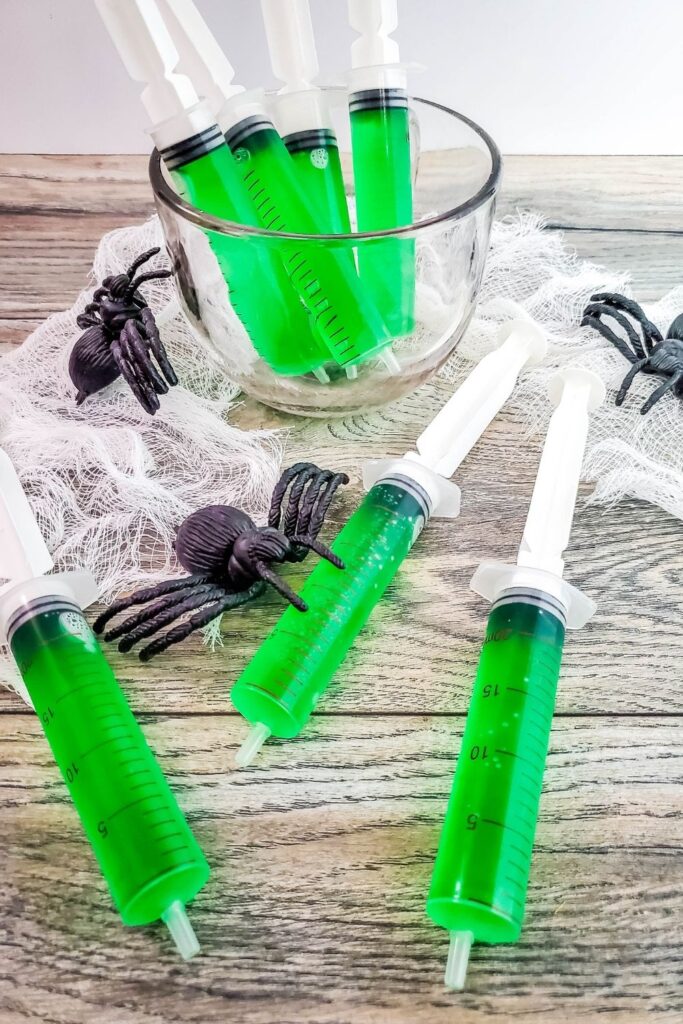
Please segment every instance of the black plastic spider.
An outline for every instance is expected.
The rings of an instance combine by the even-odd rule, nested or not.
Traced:
[[[656,388],[640,409],[644,415],[670,390],[676,397],[683,397],[683,313],[676,317],[670,326],[665,338],[635,301],[616,293],[597,293],[591,297],[591,301],[584,311],[581,326],[591,326],[615,346],[618,350],[632,365],[621,385],[616,397],[616,404],[621,405],[637,373],[655,374],[666,378],[665,383]],[[616,333],[610,325],[601,320],[601,316],[610,316],[626,334],[627,342]],[[634,319],[641,328],[642,338],[627,316]]]
[[[311,550],[343,570],[343,563],[330,549],[316,539],[335,493],[340,485],[348,483],[348,476],[319,468],[309,463],[299,463],[284,471],[273,492],[267,526],[258,528],[246,513],[231,506],[209,506],[190,515],[178,528],[175,547],[179,563],[192,574],[141,590],[111,605],[94,623],[95,632],[101,633],[112,618],[136,605],[148,605],[105,633],[104,639],[110,641],[120,639],[119,650],[126,653],[135,645],[190,612],[195,613],[143,648],[138,655],[143,662],[205,626],[216,617],[255,598],[270,584],[301,612],[307,611],[306,603],[270,568],[270,563],[301,562]],[[287,504],[282,507],[288,490]]]
[[[76,402],[79,406],[86,398],[107,386],[122,375],[145,410],[152,415],[160,408],[159,395],[167,393],[178,381],[160,337],[153,313],[138,289],[144,282],[172,277],[170,270],[150,271],[134,277],[139,268],[161,250],[154,248],[140,255],[124,274],[106,277],[93,296],[93,300],[77,318],[78,327],[87,329],[74,345],[69,362],[69,374],[77,390]],[[152,355],[156,359],[159,369],[153,364]]]

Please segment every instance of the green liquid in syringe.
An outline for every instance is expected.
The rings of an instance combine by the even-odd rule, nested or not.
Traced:
[[[306,613],[288,608],[231,690],[231,700],[238,711],[252,723],[261,723],[275,736],[292,737],[298,734],[307,722],[318,700],[419,535],[426,521],[423,505],[411,494],[392,483],[378,483],[371,488],[361,505],[337,536],[331,549],[345,562],[343,571],[326,562],[318,563],[300,592],[309,609]]]
[[[284,375],[296,375],[315,371],[330,359],[327,347],[315,335],[310,317],[291,283],[277,252],[258,239],[235,238],[207,230],[207,236],[227,282],[232,307],[251,339],[256,351],[274,370]],[[173,169],[171,173],[179,190],[190,203],[206,213],[256,227],[259,222],[253,205],[247,194],[240,171],[227,145],[222,144],[206,154]]]
[[[375,305],[361,284],[345,249],[324,241],[317,246],[313,242],[280,241],[277,248],[292,283],[312,317],[316,330],[337,362],[343,366],[352,366],[386,349],[390,341],[389,332]],[[318,235],[320,230],[315,208],[302,190],[291,157],[278,133],[261,120],[255,129],[246,120],[225,135],[239,164],[247,190],[263,227],[273,231]]]
[[[553,598],[503,597],[491,611],[471,701],[427,903],[427,913],[436,924],[454,933],[468,933],[475,942],[502,943],[517,942],[521,931],[540,798],[563,647],[565,628],[559,612],[552,611]]]
[[[316,218],[319,234],[346,234],[351,232],[351,227],[340,157],[336,141],[331,133],[322,131],[312,131],[293,135],[283,140],[291,156],[300,186],[316,210]]]
[[[413,208],[409,112],[407,98],[404,94],[399,105],[393,106],[391,97],[384,103],[382,90],[373,90],[351,96],[350,113],[358,232],[373,232],[412,224]],[[415,327],[415,244],[413,239],[390,239],[360,243],[358,251],[358,267],[361,280],[370,293],[393,336],[409,335]]]
[[[184,926],[184,906],[196,896],[209,877],[209,867],[157,763],[96,640],[78,607],[63,599],[41,599],[24,611],[10,630],[10,646],[39,719],[118,910],[125,925],[146,925],[163,918],[185,957],[198,951],[193,934]]]

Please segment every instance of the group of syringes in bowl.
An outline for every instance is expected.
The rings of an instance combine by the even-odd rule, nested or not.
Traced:
[[[604,400],[604,385],[592,372],[578,367],[564,371],[552,384],[550,399],[554,406],[516,565],[484,562],[470,585],[492,605],[427,903],[430,919],[451,934],[445,984],[455,990],[463,989],[471,942],[516,942],[520,935],[565,630],[584,626],[596,608],[592,601],[563,579],[563,554],[569,539],[591,411]],[[163,919],[184,959],[200,951],[185,908],[209,880],[209,867],[82,612],[98,595],[94,582],[85,572],[50,573],[53,564],[10,460],[0,450],[0,577],[9,580],[0,590],[0,642],[7,641],[123,922],[142,926]],[[309,574],[300,595],[309,607],[305,615],[290,605],[232,687],[231,702],[252,726],[235,760],[239,768],[249,765],[269,737],[292,738],[300,733],[371,613],[431,516],[458,517],[461,492],[450,478],[513,391],[518,375],[543,357],[547,343],[534,323],[514,320],[503,330],[499,347],[483,358],[404,457],[370,462],[363,468],[367,495],[331,544],[344,569],[323,561]]]
[[[152,122],[151,134],[179,196],[207,215],[272,232],[309,236],[349,234],[351,225],[339,152],[325,93],[312,83],[318,68],[308,0],[261,0],[274,72],[285,84],[269,107],[261,90],[246,90],[234,83],[234,69],[191,0],[95,0],[130,75],[145,86],[141,97]],[[380,359],[391,374],[400,370],[391,342],[414,331],[415,241],[391,238],[360,247],[356,258],[350,249],[327,244],[312,245],[285,239],[246,243],[226,232],[207,231],[208,240],[227,284],[230,302],[258,355],[279,375],[313,375],[323,384],[339,374],[356,377],[360,363]],[[352,47],[349,98],[357,231],[371,234],[413,223],[410,126],[406,67],[400,64],[397,43],[388,35],[397,25],[396,0],[348,0],[351,24],[361,34]]]
[[[551,390],[552,415],[516,565],[485,563],[476,571],[471,587],[493,603],[427,904],[428,914],[452,936],[445,983],[462,989],[472,942],[515,942],[520,934],[565,629],[582,627],[596,610],[592,601],[562,579],[590,413],[604,399],[603,383],[586,369],[566,369]],[[206,884],[210,869],[82,612],[97,599],[97,588],[86,572],[52,573],[52,560],[10,460],[0,451],[0,599],[0,641],[7,641],[124,924],[141,926],[163,919],[185,959],[200,949],[184,908]],[[479,363],[404,457],[367,463],[363,473],[368,494],[331,545],[345,569],[321,561],[301,591],[309,612],[288,608],[232,688],[231,701],[252,727],[236,759],[240,768],[250,763],[268,737],[292,738],[300,733],[366,621],[432,515],[457,518],[461,493],[450,478],[509,397],[521,372],[545,356],[546,339],[532,322],[514,320],[502,333],[499,346]],[[201,94],[222,102],[200,103],[190,80],[176,73],[179,57],[156,0],[96,0],[132,76],[146,83],[144,97],[165,164],[193,203],[224,216],[252,216],[247,197],[253,172],[281,228],[308,231],[312,225],[296,176],[311,167],[292,142],[289,152],[263,112],[260,99],[232,87],[232,71],[190,0],[164,0],[166,14],[188,46],[185,58],[202,78]],[[389,353],[390,338],[411,329],[413,253],[409,246],[382,251],[364,267],[329,255],[313,268],[290,269],[290,252],[259,269],[259,302],[252,305],[252,266],[234,261],[229,236],[212,240],[219,261],[224,261],[243,321],[272,366],[280,372],[314,372],[321,380],[330,355],[348,370],[372,353]],[[410,219],[409,152],[405,76],[388,35],[395,3],[349,0],[353,23],[363,34],[353,56],[358,122],[353,141],[373,146],[378,132],[395,131],[392,160],[404,143],[401,205],[392,197],[393,215]],[[326,170],[337,167],[320,95],[312,87],[283,93],[283,117],[315,129],[316,148],[327,150]],[[308,348],[291,349],[293,314],[314,300],[303,282],[310,279],[327,294]],[[298,12],[294,32],[306,36],[305,4],[262,0],[272,38],[287,39],[286,9]],[[347,230],[347,215],[338,182],[324,191],[338,206],[324,227]],[[282,55],[296,49],[270,42],[284,80],[311,76]],[[351,348],[345,348],[333,323],[350,328]],[[271,273],[272,296],[263,300],[263,283]],[[359,224],[364,216],[357,172]],[[272,312],[270,297],[284,303]]]

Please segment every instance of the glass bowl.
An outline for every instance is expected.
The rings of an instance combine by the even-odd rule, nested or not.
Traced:
[[[485,264],[501,166],[499,150],[487,133],[466,117],[428,99],[410,99],[410,133],[413,197],[413,224],[376,233],[298,234],[263,229],[217,218],[190,205],[176,190],[155,149],[150,162],[150,178],[183,309],[201,344],[248,395],[286,413],[310,416],[343,415],[375,407],[406,395],[432,376],[453,353],[473,314]],[[329,334],[321,341],[313,324],[311,302],[306,310],[291,284],[290,267],[301,267],[314,278],[318,268],[339,272],[352,287],[338,306],[322,307]],[[228,250],[257,296],[258,315],[281,339],[269,334],[256,345],[231,306],[239,289],[229,290],[220,254]],[[326,89],[337,137],[351,224],[355,226],[355,199],[347,92],[341,89]],[[339,333],[347,347],[338,350],[329,339],[339,321],[348,329]],[[257,269],[277,264],[280,273],[277,287]],[[383,338],[365,349],[360,341],[369,334]],[[386,280],[370,279],[365,267],[374,267]],[[397,309],[406,303],[409,316],[401,317]],[[358,342],[351,362],[344,355]],[[351,309],[349,293],[358,298]]]

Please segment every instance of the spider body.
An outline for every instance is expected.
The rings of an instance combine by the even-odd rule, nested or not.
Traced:
[[[170,386],[177,384],[177,378],[161,340],[154,316],[138,288],[147,281],[169,278],[172,272],[166,270],[151,271],[135,276],[139,268],[161,250],[156,248],[144,253],[136,259],[126,273],[105,278],[82,314],[77,317],[77,325],[85,330],[72,349],[69,362],[69,374],[77,390],[76,401],[79,405],[89,396],[103,389],[122,375],[143,408],[152,415],[160,408],[159,395],[167,393]]]
[[[135,606],[143,607],[106,632],[104,640],[119,640],[119,649],[126,652],[143,639],[171,625],[167,632],[153,640],[139,652],[140,659],[145,661],[188,636],[225,612],[246,603],[263,592],[268,583],[301,612],[308,610],[306,604],[272,568],[274,564],[302,561],[311,550],[341,569],[341,559],[316,539],[338,486],[349,482],[346,474],[335,474],[308,463],[299,463],[284,472],[273,492],[267,525],[259,528],[243,510],[227,505],[212,505],[194,512],[181,523],[177,531],[175,548],[179,563],[190,575],[141,590],[115,603],[95,621],[94,630],[100,634],[113,618]]]
[[[638,372],[656,375],[665,378],[664,383],[655,389],[640,409],[644,415],[668,392],[679,398],[683,397],[683,314],[678,315],[671,324],[665,338],[635,301],[615,293],[599,293],[592,296],[590,302],[584,311],[581,325],[593,328],[614,345],[621,354],[632,364],[622,383],[615,400],[617,405],[622,404]],[[612,322],[623,330],[625,338],[615,332]],[[631,321],[635,320],[640,329],[640,333]],[[604,317],[609,317],[611,322],[605,322]]]

